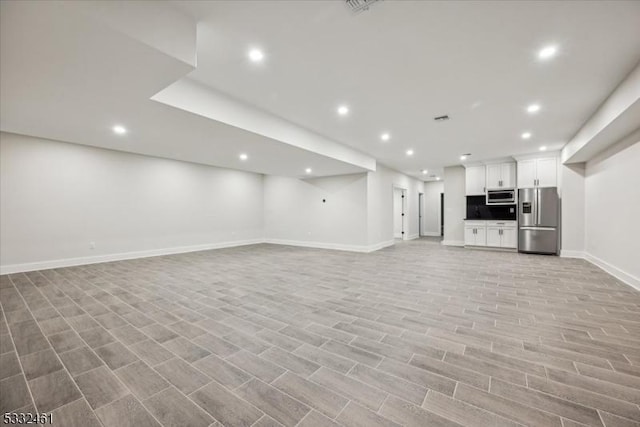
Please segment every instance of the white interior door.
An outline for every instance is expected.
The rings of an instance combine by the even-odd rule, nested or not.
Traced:
[[[403,239],[405,234],[404,232],[405,224],[404,217],[405,219],[405,190],[398,188],[394,188],[393,192],[394,210],[393,217],[394,215],[394,238]]]
[[[419,237],[423,237],[423,223],[424,205],[423,207],[424,199],[424,194],[422,193],[418,193],[418,210],[419,208],[418,217],[418,222],[419,222],[418,226],[419,234],[418,232]]]

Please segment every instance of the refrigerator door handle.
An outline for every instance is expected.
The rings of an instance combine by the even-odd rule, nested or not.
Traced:
[[[535,190],[536,194],[536,220],[535,224],[538,225],[540,225],[540,190],[538,189]]]
[[[531,201],[532,209],[532,213],[531,218],[533,225],[537,225],[537,191],[534,187],[534,189],[532,189],[532,203]]]

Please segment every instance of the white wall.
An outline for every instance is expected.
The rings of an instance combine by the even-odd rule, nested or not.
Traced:
[[[593,159],[587,162],[585,176],[585,223],[586,237],[585,245],[587,258],[640,290],[640,222],[638,218],[640,207],[640,142],[636,138],[636,142],[629,146],[627,142],[615,146]]]
[[[31,267],[44,268],[56,260],[71,264],[134,256],[180,250],[195,246],[202,249],[224,245],[230,242],[251,242],[263,239],[263,212],[262,175],[138,155],[6,133],[0,133],[0,264],[5,272],[22,264],[36,263]],[[90,242],[95,242],[95,249],[90,249]]]
[[[0,192],[0,269],[5,273],[163,254],[266,241],[278,243],[361,251],[375,250],[393,243],[393,187],[405,188],[405,236],[409,239],[419,237],[418,194],[424,191],[422,182],[380,165],[376,172],[311,179],[300,179],[262,175],[6,133],[1,133]]]
[[[365,251],[369,251],[393,244],[394,238],[394,188],[405,188],[405,235],[407,239],[418,238],[419,227],[418,220],[418,194],[423,191],[423,182],[378,164],[376,172],[304,180],[275,176],[265,176],[264,181],[265,215],[265,235],[268,242],[273,242],[306,246]],[[326,199],[326,203],[322,203],[322,199]]]
[[[583,257],[585,249],[585,164],[580,164],[562,165],[559,166],[559,189],[561,201],[561,255],[567,257]]]
[[[367,244],[367,174],[346,175],[302,180],[294,178],[271,176],[264,176],[265,224],[265,235],[268,241],[293,244],[346,249],[364,250]]]
[[[419,193],[423,192],[423,182],[386,167],[378,164],[376,172],[367,172],[368,186],[367,190],[368,230],[368,242],[370,247],[382,247],[393,243],[394,237],[393,206],[393,187],[401,188],[406,190],[405,201],[405,233],[406,239],[413,239],[419,237],[419,212],[418,208],[419,198]]]
[[[461,166],[454,166],[444,168],[444,233],[443,244],[460,246],[464,245],[464,220],[466,213],[465,178],[465,169]]]
[[[441,214],[440,201],[440,194],[444,192],[444,183],[441,181],[432,181],[424,183],[424,192],[423,201],[424,205],[423,218],[423,234],[427,236],[440,236],[440,218]]]

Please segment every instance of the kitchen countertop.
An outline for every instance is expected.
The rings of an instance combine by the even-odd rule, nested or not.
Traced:
[[[496,221],[511,222],[515,222],[518,220],[514,219],[492,219],[474,218],[465,218],[464,221]]]

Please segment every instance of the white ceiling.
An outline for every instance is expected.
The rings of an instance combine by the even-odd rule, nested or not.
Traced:
[[[418,176],[422,168],[438,171],[441,167],[460,163],[459,154],[472,152],[469,162],[534,152],[543,144],[552,150],[561,148],[640,60],[640,2],[587,1],[583,2],[489,2],[385,1],[374,4],[370,10],[354,16],[342,1],[240,1],[174,2],[198,21],[198,65],[189,77],[225,93],[376,157],[379,161],[401,171]],[[546,63],[537,59],[537,51],[548,44],[558,45],[559,55]],[[249,63],[246,56],[250,47],[262,48],[267,56],[262,64]],[[334,111],[341,102],[352,108],[349,117],[339,118]],[[543,109],[533,117],[525,112],[527,104],[538,102]],[[446,113],[452,117],[448,122],[436,123],[432,118]],[[379,135],[386,130],[393,136],[387,144],[380,141]],[[519,137],[524,130],[534,135],[526,142]],[[404,154],[409,147],[416,151],[411,159]]]
[[[2,130],[108,148],[271,174],[299,176],[310,166],[318,176],[370,170],[370,157],[405,173],[424,178],[419,172],[423,167],[438,175],[443,166],[459,164],[459,154],[471,152],[470,162],[535,152],[541,144],[553,149],[561,148],[640,59],[640,2],[422,2],[386,0],[373,5],[370,10],[353,16],[342,1],[88,2],[2,2],[0,126]],[[195,81],[213,96],[222,93],[241,111],[245,107],[261,117],[274,116],[271,129],[288,128],[284,135],[310,141],[286,141],[283,133],[269,132],[197,110],[193,97],[186,96],[176,102],[162,102],[161,95],[176,82]],[[559,45],[560,54],[550,62],[537,61],[537,50],[550,43]],[[265,62],[255,65],[246,58],[250,47],[264,49]],[[112,134],[109,127],[122,122],[131,132],[123,138]],[[531,101],[542,104],[540,113],[532,117],[523,110]],[[188,46],[188,28],[197,24],[197,47]],[[338,117],[335,110],[343,102],[352,108],[349,117]],[[436,123],[432,118],[445,113],[452,117],[448,122]],[[529,142],[519,139],[523,130],[534,133]],[[378,139],[383,130],[393,135],[388,143]],[[238,153],[249,152],[249,162],[240,162]],[[409,159],[404,153],[410,147],[416,154]],[[188,60],[197,51],[197,67]]]
[[[343,161],[352,149],[336,150],[343,156],[322,154],[322,150],[305,149],[217,120],[157,102],[151,98],[188,74],[193,68],[183,57],[163,50],[182,51],[172,36],[165,45],[153,27],[150,34],[134,34],[140,27],[140,23],[153,18],[158,20],[172,11],[164,10],[166,2],[155,3],[161,10],[147,8],[153,3],[77,2],[3,1],[1,5],[0,42],[0,126],[4,131],[93,146],[261,173],[288,176],[308,176],[304,169],[312,167],[312,176],[358,173],[375,168],[375,161],[367,162]],[[129,129],[125,136],[115,135],[111,129],[117,123]],[[127,22],[120,21],[124,28],[114,28],[113,21],[123,13],[127,14]],[[325,138],[317,137],[324,146],[342,146]],[[240,161],[240,153],[248,153],[248,160]],[[352,157],[369,159],[355,151]],[[170,22],[179,17],[169,16]]]

